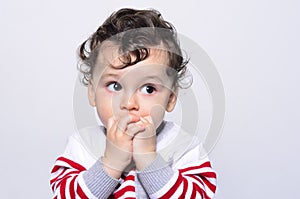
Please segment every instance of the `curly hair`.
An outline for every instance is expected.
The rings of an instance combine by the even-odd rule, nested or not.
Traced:
[[[127,8],[123,8],[116,12],[112,13],[96,31],[85,41],[81,44],[78,51],[80,64],[78,66],[79,71],[83,74],[81,81],[86,86],[92,78],[93,73],[99,52],[99,46],[105,41],[111,41],[118,45],[120,55],[122,55],[119,59],[123,64],[122,68],[135,64],[145,59],[149,56],[150,48],[152,47],[163,46],[169,58],[168,65],[174,69],[177,74],[174,75],[177,83],[182,78],[183,78],[186,72],[186,66],[188,62],[188,59],[184,60],[180,46],[174,26],[170,23],[164,20],[159,12],[153,9],[143,10],[139,10]]]

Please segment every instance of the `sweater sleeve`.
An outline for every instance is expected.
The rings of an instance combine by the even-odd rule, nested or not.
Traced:
[[[71,199],[80,198],[82,199],[107,198],[114,193],[113,192],[118,185],[119,181],[109,176],[102,167],[102,163],[98,160],[91,156],[91,155],[82,144],[76,136],[76,134],[69,137],[68,143],[62,156],[57,159],[53,168],[51,174],[50,184],[54,194],[54,198],[60,199],[61,198],[66,198]]]
[[[62,157],[57,159],[55,166],[52,168],[50,184],[52,189],[54,193],[54,198],[68,198],[72,199],[79,198],[85,199],[102,198],[108,198],[112,194],[119,182],[115,179],[111,178],[103,169],[100,161],[96,161],[96,163],[90,168],[88,170],[79,164],[69,159]]]
[[[197,149],[193,149],[184,156],[178,160],[178,164],[172,165],[174,166],[164,164],[164,167],[162,158],[158,157],[152,164],[143,171],[138,174],[139,179],[143,185],[150,198],[158,198],[162,199],[175,198],[193,198],[210,199],[214,196],[216,189],[216,172],[212,169],[209,159],[205,158],[198,160],[195,156]]]

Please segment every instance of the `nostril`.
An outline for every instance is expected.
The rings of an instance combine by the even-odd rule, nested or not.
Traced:
[[[121,109],[125,109],[129,111],[132,110],[138,110],[139,108],[138,99],[135,93],[133,94],[128,94],[124,93],[122,97],[119,99],[121,99],[120,106]]]

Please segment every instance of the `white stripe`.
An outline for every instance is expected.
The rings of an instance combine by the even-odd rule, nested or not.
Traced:
[[[134,197],[136,197],[136,196],[135,192],[129,191],[125,192],[120,198]]]
[[[214,173],[214,171],[209,167],[203,167],[205,168],[194,169],[188,170],[184,172],[181,173],[184,174],[200,174],[201,176],[201,173],[211,172]]]
[[[59,175],[59,178],[55,181],[55,185],[56,184],[62,180],[68,175],[71,173],[69,172],[76,171],[78,170],[71,169],[67,169],[64,173],[61,172],[62,175]],[[74,175],[78,175],[76,174],[71,174],[71,176]],[[57,188],[56,185],[55,188]]]
[[[56,196],[57,196],[57,199],[60,199],[61,198],[59,189],[56,189],[54,193],[53,198]]]
[[[176,189],[175,193],[172,193],[174,194],[170,197],[173,198],[180,198],[178,197],[182,194],[183,190],[184,186],[183,188],[183,183],[181,183],[177,190]]]
[[[186,177],[187,180],[194,183],[200,187],[201,189],[205,190],[205,185],[202,185],[204,184],[205,184],[200,178],[200,180],[203,184],[200,183],[199,181],[191,177]]]
[[[212,177],[210,178],[211,177],[206,177],[206,178],[211,184],[216,185],[217,180],[215,180],[217,179]]]
[[[199,186],[207,195],[211,198],[214,194],[205,183],[206,182],[203,182],[201,178],[197,176],[195,176],[198,180],[195,179],[191,177],[188,178],[192,181],[190,182],[193,182]],[[199,182],[200,180],[204,185],[204,186]]]
[[[56,178],[58,176],[64,171],[63,168],[59,168],[56,172],[51,173],[51,180]]]
[[[196,192],[196,194],[195,198],[198,199],[203,199],[200,193],[198,192]]]
[[[66,199],[71,199],[70,192],[70,182],[73,178],[73,176],[71,177],[69,177],[66,182],[65,187],[65,195]]]
[[[68,168],[71,167],[72,169],[72,166],[66,162],[61,160],[57,160],[55,164],[55,166],[68,167]]]
[[[124,181],[118,189],[117,191],[122,189],[123,188],[128,186],[132,186],[135,187],[135,182],[131,180],[127,180],[125,181]]]
[[[193,189],[193,186],[191,181],[187,180],[188,184],[186,193],[185,198],[191,198],[192,193]]]
[[[55,177],[59,177],[51,184],[51,189],[53,184],[54,188],[54,190],[58,190],[57,189],[59,190],[57,186],[59,182],[63,179],[64,176],[68,174],[68,172],[66,169],[64,172],[63,168],[60,173],[59,171],[59,174]]]

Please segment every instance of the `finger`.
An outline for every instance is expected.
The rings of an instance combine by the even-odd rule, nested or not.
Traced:
[[[152,125],[153,125],[153,121],[151,116],[150,115],[145,117],[140,117],[140,121],[145,125],[147,126]]]
[[[127,129],[125,133],[131,140],[136,134],[138,134],[140,132],[144,131],[145,130],[145,126],[141,124],[135,123],[130,123],[127,127]]]
[[[116,122],[115,118],[112,117],[108,119],[107,128],[106,126],[107,130],[107,135],[110,135],[116,131],[116,126],[117,120]]]
[[[153,123],[153,121],[151,117],[152,116],[148,116],[144,117],[141,117],[140,120],[145,127],[145,130],[142,132],[138,133],[135,137],[136,138],[143,138],[143,139],[152,137],[156,135],[156,129]]]
[[[114,117],[112,117],[108,119],[107,128],[108,129],[114,128],[113,127],[114,125],[116,121],[115,121]]]
[[[129,123],[135,122],[139,121],[139,118],[137,116],[127,115],[126,116],[121,118],[118,120],[117,129],[118,132],[125,132]]]

